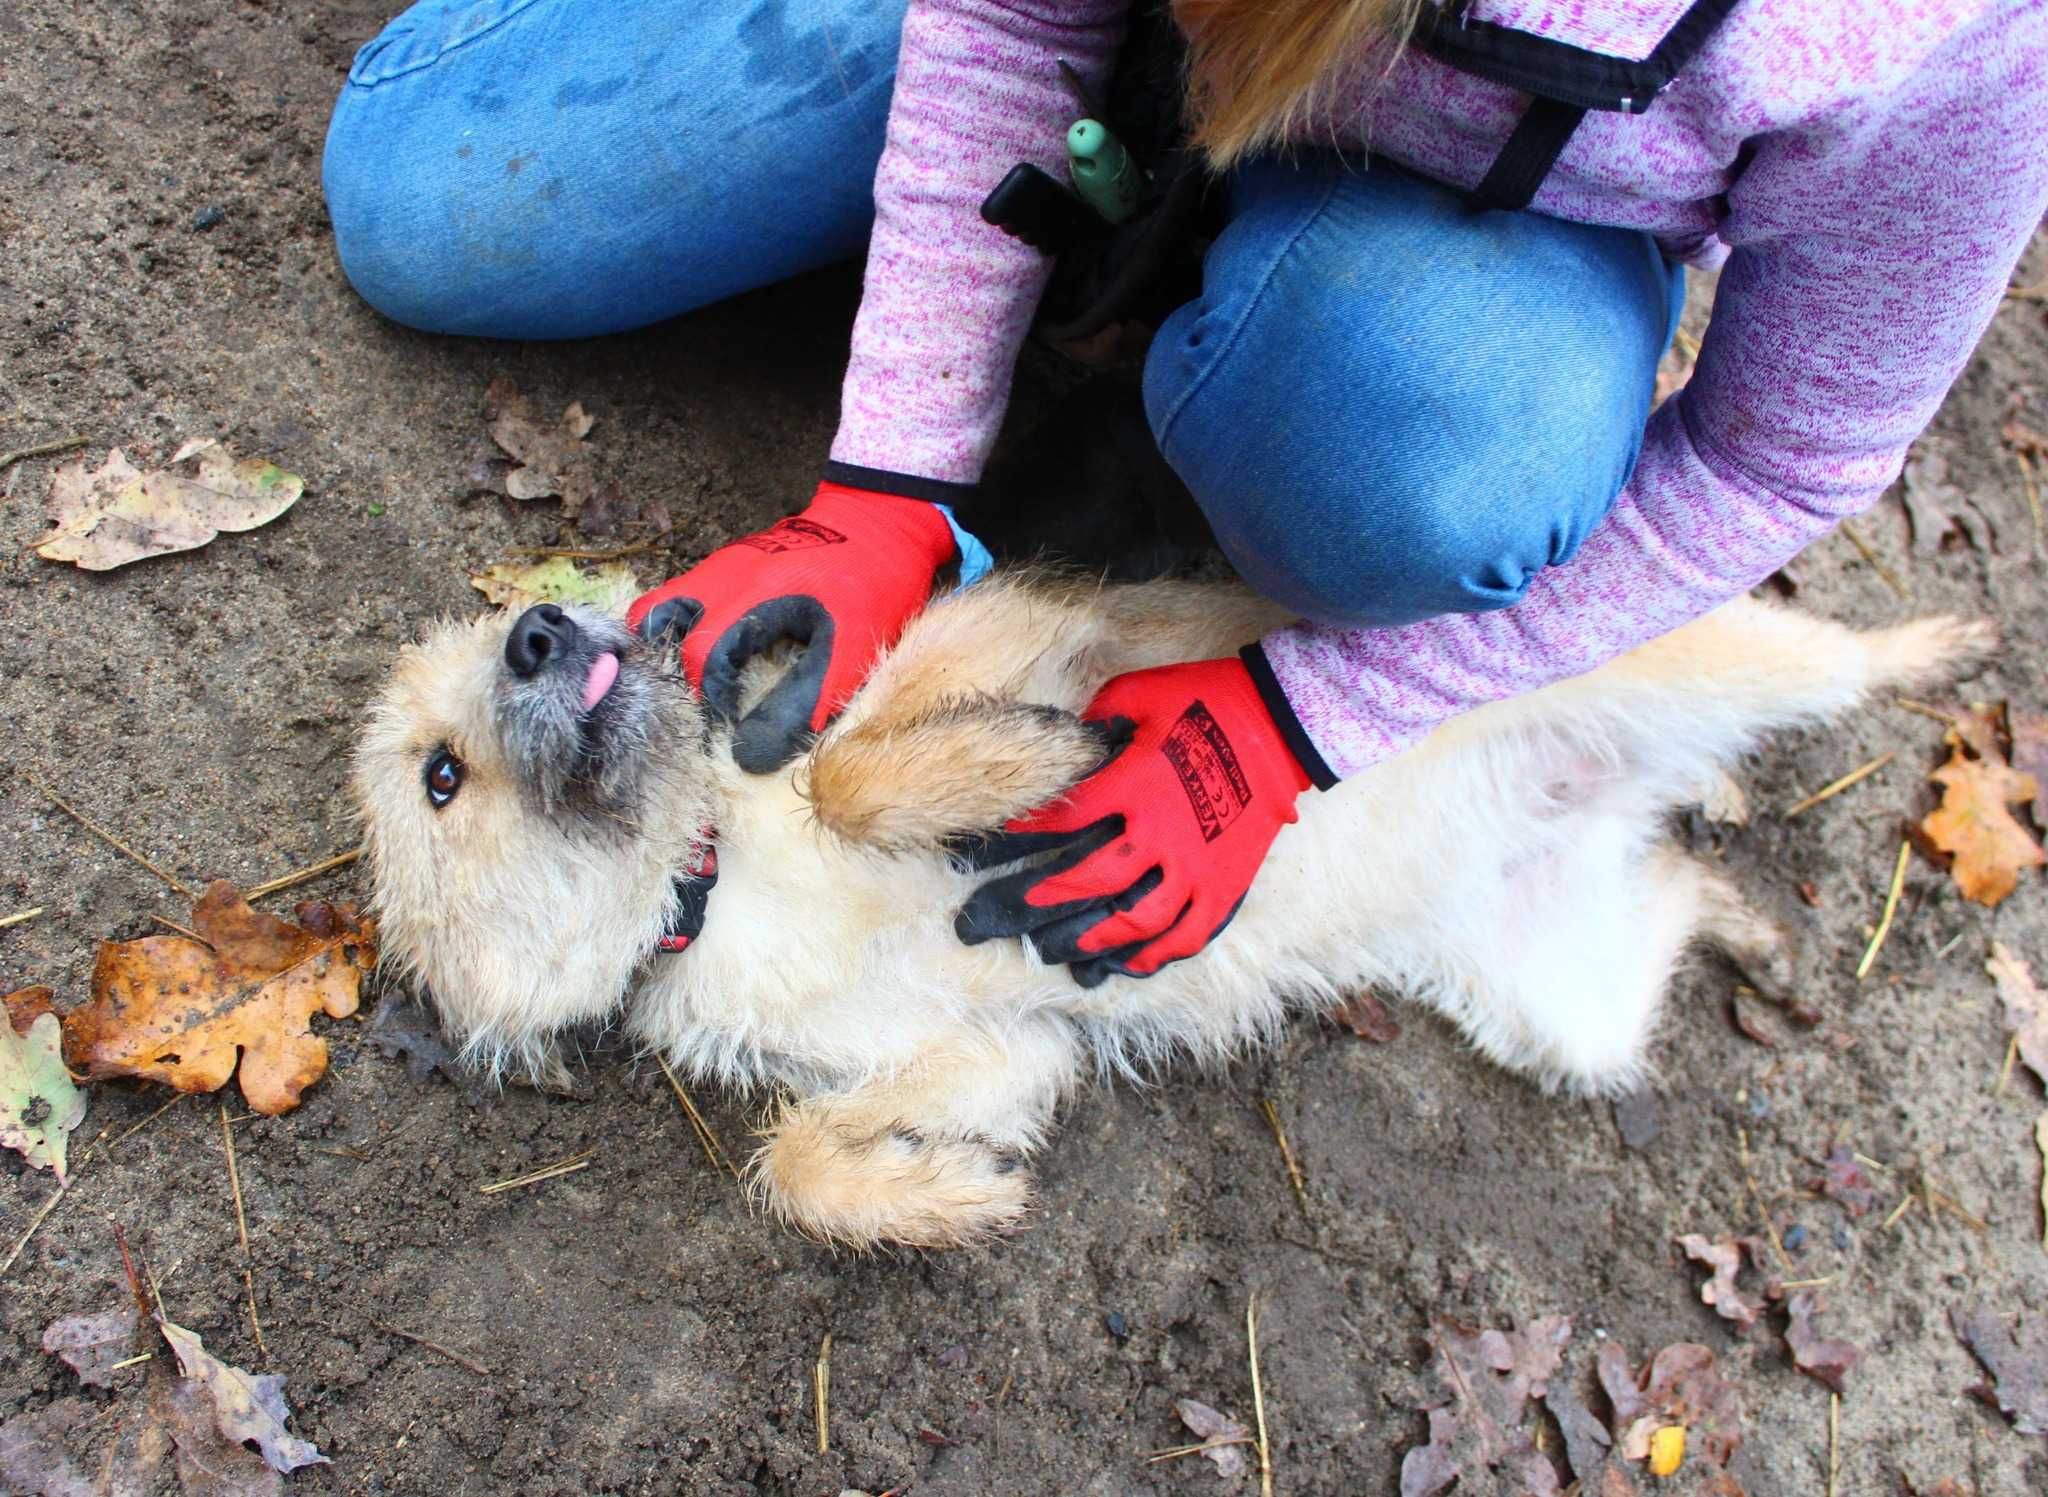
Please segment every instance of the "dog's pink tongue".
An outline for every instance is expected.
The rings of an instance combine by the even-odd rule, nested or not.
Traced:
[[[582,697],[582,710],[589,711],[599,703],[613,686],[619,674],[620,664],[618,657],[609,651],[598,656],[592,666],[584,687]]]

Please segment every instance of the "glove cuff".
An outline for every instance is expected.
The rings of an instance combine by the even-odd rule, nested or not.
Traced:
[[[1282,741],[1316,789],[1327,791],[1340,782],[1303,726],[1283,690],[1261,644],[1254,642],[1241,647],[1239,656],[1261,701],[1273,719]]]
[[[821,477],[825,484],[875,494],[922,500],[931,503],[946,505],[958,504],[973,497],[977,490],[975,485],[925,478],[829,460],[824,466]]]

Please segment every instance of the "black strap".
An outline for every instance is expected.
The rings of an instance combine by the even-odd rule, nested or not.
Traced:
[[[1468,18],[1469,0],[1453,0],[1448,4],[1425,4],[1410,37],[1417,49],[1458,70],[1542,97],[1590,109],[1636,113],[1646,112],[1658,94],[1700,50],[1741,0],[1696,0],[1646,58],[1639,61],[1612,56],[1495,23]]]
[[[706,919],[710,894],[718,879],[718,864],[715,844],[708,839],[692,852],[696,860],[673,880],[678,905],[657,943],[658,950],[670,954],[676,954],[686,950],[701,933]]]
[[[1588,110],[1555,99],[1539,97],[1532,100],[1484,178],[1468,196],[1474,208],[1519,211],[1526,208]]]

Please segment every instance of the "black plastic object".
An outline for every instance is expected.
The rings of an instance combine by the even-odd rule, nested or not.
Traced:
[[[1011,170],[983,202],[980,209],[983,220],[1022,242],[1050,255],[1062,255],[1103,236],[1105,226],[1082,202],[1077,195],[1034,164],[1021,163]]]

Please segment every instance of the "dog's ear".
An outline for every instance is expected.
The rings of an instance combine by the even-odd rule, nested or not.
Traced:
[[[1103,727],[1054,708],[977,696],[941,699],[908,716],[871,718],[825,735],[798,781],[820,824],[848,840],[892,852],[942,850],[1049,803],[1103,763],[1119,746]]]

